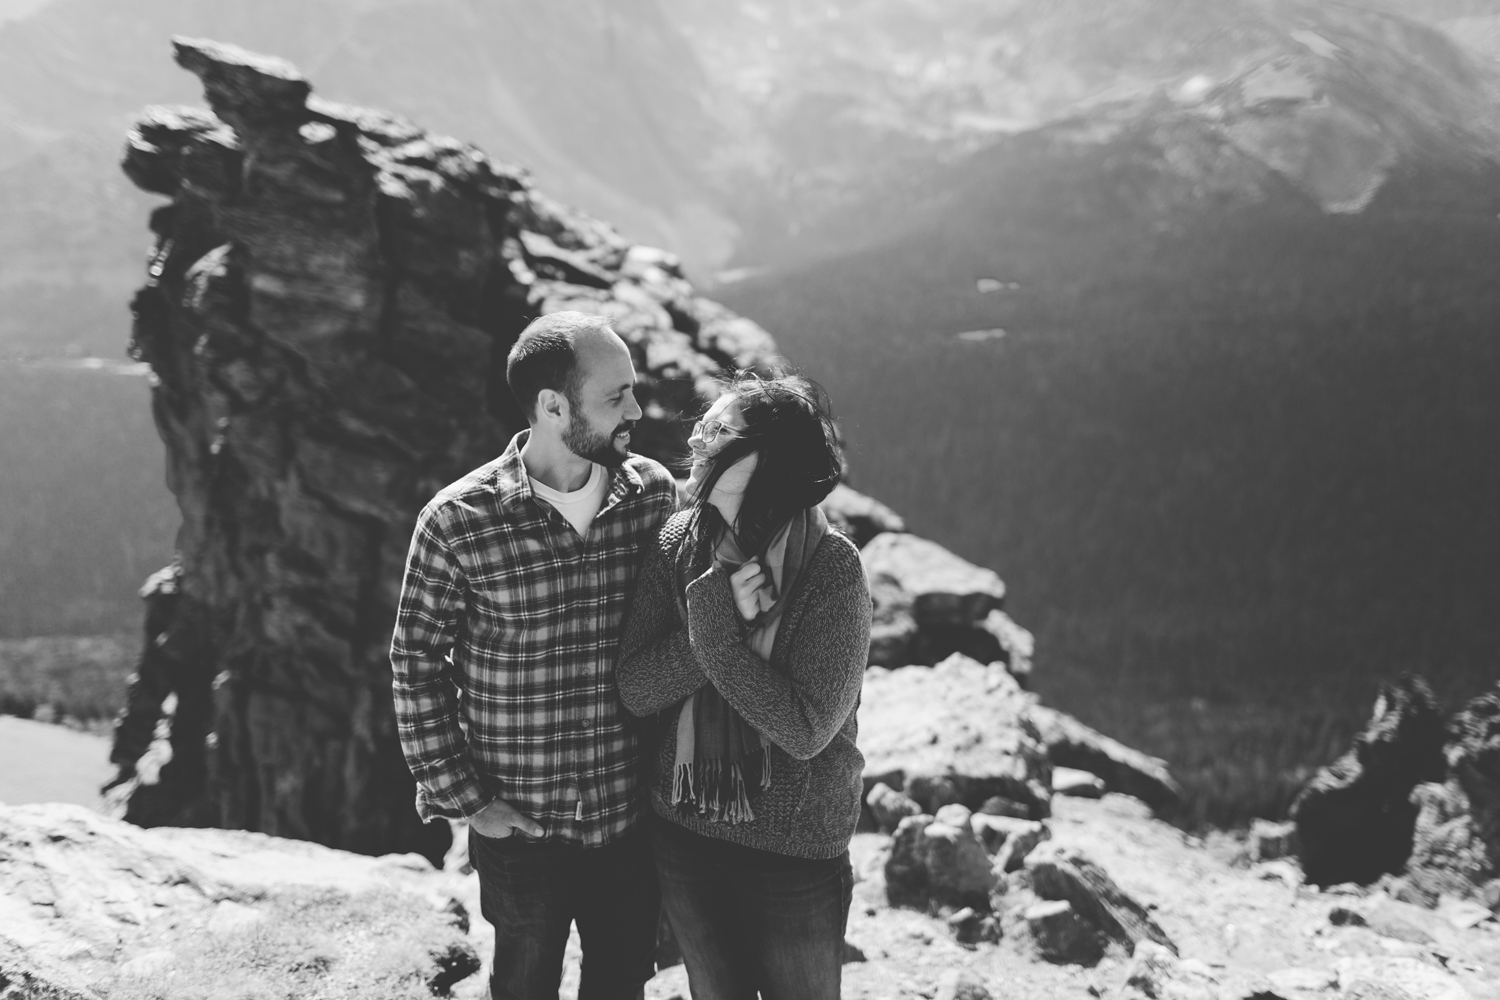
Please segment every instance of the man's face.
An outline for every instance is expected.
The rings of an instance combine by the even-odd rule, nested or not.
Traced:
[[[610,332],[578,345],[579,376],[575,392],[569,397],[570,409],[569,423],[563,435],[563,442],[574,454],[607,467],[618,467],[629,454],[630,432],[643,413],[634,396],[636,375],[628,349],[618,336]]]

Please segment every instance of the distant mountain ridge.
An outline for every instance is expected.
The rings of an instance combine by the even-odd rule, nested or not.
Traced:
[[[1434,28],[1382,7],[1320,0],[1211,0],[1193,3],[1133,0],[1100,6],[1085,0],[935,3],[912,0],[851,0],[809,8],[786,3],[712,7],[681,0],[662,0],[706,59],[705,70],[749,127],[750,142],[725,154],[766,202],[740,245],[737,263],[751,267],[805,256],[823,215],[845,209],[883,226],[886,205],[920,200],[944,169],[1006,137],[1109,107],[1159,103],[1217,121],[1241,149],[1292,179],[1333,212],[1362,208],[1396,162],[1412,156],[1485,160],[1500,152],[1500,75],[1484,57]]]

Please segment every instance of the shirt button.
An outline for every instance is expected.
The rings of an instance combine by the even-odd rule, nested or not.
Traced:
[[[593,726],[593,720],[590,718],[585,718],[580,721],[579,725],[581,729],[586,731],[591,729]]]

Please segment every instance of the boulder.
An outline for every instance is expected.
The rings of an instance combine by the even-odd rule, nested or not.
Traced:
[[[1033,701],[1001,667],[986,666],[956,654],[930,670],[870,668],[866,676],[858,716],[867,787],[880,780],[910,796],[929,814],[954,801],[976,810],[996,795],[1021,805],[1028,818],[1040,819],[1049,814],[1051,773],[1046,751],[1029,716]]]
[[[910,597],[914,617],[922,625],[972,625],[983,620],[991,610],[1000,608],[1005,595],[1005,586],[997,574],[968,562],[935,542],[905,532],[884,532],[871,540],[862,550],[861,556],[870,580],[891,580]]]
[[[929,900],[940,907],[987,907],[994,882],[990,859],[967,825],[952,825],[935,821],[923,829],[919,845],[924,866],[927,873]]]
[[[1075,848],[1049,842],[1039,846],[1025,858],[1025,871],[1032,889],[1039,898],[1050,900],[1067,900],[1082,917],[1109,939],[1120,944],[1128,951],[1144,941],[1156,943],[1176,954],[1176,946],[1150,916],[1144,907],[1119,888],[1101,867]]]
[[[925,829],[934,821],[930,815],[918,815],[903,819],[893,835],[890,852],[883,867],[887,899],[891,905],[925,909],[929,898],[929,880],[921,843]]]
[[[989,858],[967,825],[957,826],[939,822],[929,815],[907,817],[898,826],[885,867],[887,900],[893,905],[923,909],[972,907],[980,910],[988,907],[990,892],[995,882]]]
[[[907,533],[887,531],[875,536],[861,551],[874,603],[870,663],[883,666],[930,665],[956,652],[983,662],[1006,662],[1013,648],[1026,662],[1018,674],[1029,674],[1032,649],[1031,636],[1007,617],[990,619],[991,613],[999,610],[1006,589],[996,573],[971,564],[934,542]]]
[[[913,800],[901,792],[895,790],[883,782],[876,782],[867,795],[865,801],[874,819],[877,829],[883,833],[892,833],[905,817],[922,814],[922,808]]]
[[[905,521],[899,515],[882,503],[840,482],[820,505],[829,522],[848,536],[861,548],[878,535],[885,532],[902,533],[906,531]]]
[[[1024,918],[1030,935],[1039,955],[1048,961],[1069,964],[1093,965],[1103,956],[1104,946],[1098,930],[1080,915],[1068,900],[1047,900],[1028,907],[1024,912]]]
[[[1094,730],[1071,716],[1056,709],[1038,704],[1033,706],[1030,715],[1054,765],[1086,771],[1102,779],[1108,791],[1130,795],[1142,800],[1158,812],[1170,811],[1181,802],[1181,788],[1171,776],[1166,762],[1130,748]]]
[[[1444,774],[1443,746],[1444,726],[1430,689],[1421,679],[1408,676],[1382,686],[1371,719],[1347,753],[1319,771],[1299,793],[1290,809],[1300,845],[1302,867],[1307,881],[1321,886],[1349,882],[1368,884],[1386,873],[1400,871],[1410,855],[1418,810],[1409,799],[1419,783],[1441,781]]]
[[[186,995],[209,995],[239,987],[283,995],[363,993],[395,998],[442,994],[481,968],[465,910],[456,900],[457,879],[414,854],[373,858],[260,834],[200,829],[143,829],[76,806],[0,806],[0,983],[48,982],[53,993],[35,987],[22,996],[91,997],[95,992],[114,996],[120,977],[128,975],[146,984],[171,969],[173,989]]]

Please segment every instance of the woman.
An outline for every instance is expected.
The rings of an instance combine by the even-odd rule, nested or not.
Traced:
[[[687,505],[666,522],[642,572],[622,642],[617,678],[625,706],[638,715],[658,715],[660,740],[652,783],[653,839],[664,904],[682,950],[694,1000],[838,998],[843,940],[853,882],[847,849],[859,817],[863,758],[856,747],[856,709],[867,659],[871,603],[857,548],[831,529],[817,505],[839,480],[841,463],[834,427],[815,385],[796,375],[767,380],[742,373],[693,429]]]

